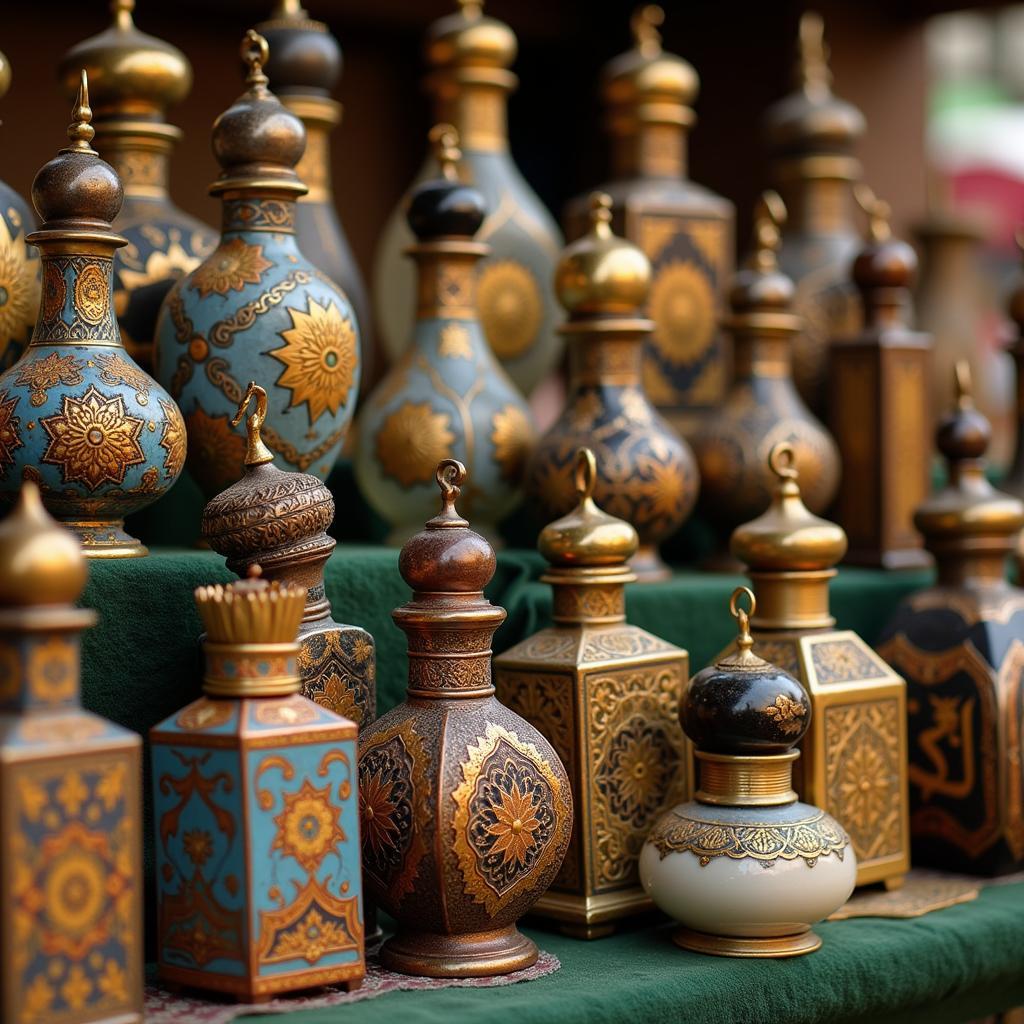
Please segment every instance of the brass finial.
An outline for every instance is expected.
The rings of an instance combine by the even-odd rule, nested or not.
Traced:
[[[889,240],[892,234],[889,219],[891,215],[891,208],[889,203],[877,197],[872,188],[865,183],[861,182],[854,185],[854,195],[857,202],[868,218],[868,236],[871,242],[880,243]]]
[[[612,197],[605,192],[595,191],[590,194],[589,201],[589,213],[592,233],[600,238],[610,238],[612,234],[610,224],[612,217]]]
[[[114,16],[115,26],[119,31],[126,31],[130,30],[134,27],[133,14],[135,7],[135,0],[114,0],[111,4],[111,12]]]
[[[971,372],[969,360],[961,359],[956,362],[954,368],[954,383],[957,408],[962,411],[974,409]]]
[[[781,242],[781,227],[786,223],[787,213],[784,203],[778,193],[773,190],[764,190],[755,206],[754,217],[754,240],[753,265],[758,269],[764,271],[774,270],[777,266],[777,255]]]
[[[824,23],[821,15],[813,11],[807,11],[801,17],[799,24],[799,60],[798,64],[800,83],[807,96],[820,97],[829,92],[832,78],[828,63],[829,50],[824,40]]]
[[[658,56],[662,51],[662,39],[659,27],[664,23],[665,15],[663,8],[655,4],[647,4],[636,9],[631,18],[630,24],[636,47],[643,57],[650,59]]]
[[[576,492],[581,504],[591,501],[597,476],[596,458],[591,448],[581,447],[577,451],[574,478]]]
[[[86,70],[82,68],[79,88],[72,114],[73,119],[67,130],[67,134],[71,144],[67,149],[97,155],[90,144],[96,132],[91,125],[92,111],[89,104],[88,83],[88,78]]]
[[[248,29],[240,47],[241,58],[249,69],[245,83],[252,89],[261,90],[267,87],[269,80],[263,72],[263,68],[269,59],[269,45],[265,37],[253,29]]]
[[[267,407],[267,392],[254,381],[250,381],[231,422],[232,426],[236,426],[240,423],[252,400],[256,399],[256,409],[249,417],[246,424],[247,436],[247,447],[244,465],[249,467],[273,462],[273,455],[263,442],[261,436],[261,429],[266,417]]]
[[[752,591],[744,586],[739,586],[733,592],[730,598],[729,606],[730,612],[737,621],[739,629],[739,635],[737,641],[737,645],[741,652],[750,652],[754,643],[749,626],[750,617],[756,613],[756,599]],[[739,599],[745,596],[749,604],[748,610],[740,606]]]
[[[436,469],[435,478],[441,492],[442,503],[441,518],[459,518],[455,505],[461,493],[461,486],[465,481],[467,474],[465,465],[458,460],[449,458],[440,461]]]
[[[440,166],[442,176],[447,180],[458,181],[457,165],[462,156],[459,146],[459,136],[457,131],[452,125],[445,123],[440,123],[433,126],[429,133],[428,138],[434,152],[435,157]]]

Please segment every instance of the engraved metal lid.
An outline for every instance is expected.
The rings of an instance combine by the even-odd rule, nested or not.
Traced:
[[[306,135],[302,121],[279,101],[268,88],[269,80],[263,70],[269,58],[269,47],[266,39],[251,28],[242,41],[241,55],[249,70],[246,78],[247,90],[213,122],[212,150],[222,169],[222,173],[209,189],[211,196],[237,190],[298,196],[306,193],[307,189],[294,170],[305,149]]]
[[[406,211],[407,223],[421,243],[444,238],[472,239],[484,221],[487,211],[485,198],[478,190],[459,181],[457,168],[462,155],[460,150],[458,133],[452,125],[441,123],[431,129],[428,137],[441,171],[441,177],[424,182],[416,187],[411,196]]]
[[[342,69],[342,53],[340,45],[325,23],[311,18],[299,0],[278,0],[268,20],[257,25],[255,30],[266,38],[271,51],[266,70],[274,85],[275,92],[280,96],[312,96],[328,98],[338,83]]]
[[[269,570],[271,563],[285,562],[292,557],[333,550],[336,542],[325,533],[334,519],[334,502],[330,491],[318,478],[310,474],[282,471],[273,465],[273,456],[262,440],[261,431],[267,412],[267,391],[250,381],[231,423],[237,427],[254,399],[256,408],[246,421],[247,445],[243,477],[207,503],[202,514],[201,531],[211,548],[226,557],[229,568],[237,572],[253,562],[260,562]]]
[[[469,72],[471,77],[511,88],[517,79],[507,70],[514,62],[517,52],[516,36],[508,25],[483,13],[483,0],[458,0],[458,10],[435,21],[428,30],[425,46],[426,61],[433,69]]]
[[[104,31],[73,46],[60,62],[60,76],[69,98],[74,98],[82,68],[87,69],[92,87],[93,110],[98,124],[111,120],[141,122],[137,127],[171,138],[180,137],[180,130],[163,123],[167,108],[188,96],[192,81],[191,65],[183,53],[171,44],[140,31],[134,24],[133,15],[136,0],[112,0],[113,24]]]
[[[579,503],[571,512],[549,524],[541,531],[538,543],[539,551],[553,566],[567,568],[617,566],[623,565],[637,552],[638,536],[632,525],[601,510],[594,502],[592,496],[597,476],[595,454],[588,448],[580,448],[577,453],[575,485]]]
[[[888,203],[878,198],[870,187],[862,182],[854,187],[855,198],[868,219],[866,243],[855,258],[851,273],[854,283],[864,292],[907,290],[913,285],[918,263],[914,248],[901,239],[893,237],[889,221],[891,210]]]
[[[753,571],[809,571],[829,569],[840,561],[847,549],[847,536],[841,527],[810,512],[803,503],[799,487],[794,448],[787,442],[778,442],[769,453],[768,463],[778,482],[769,507],[763,514],[736,529],[731,538],[731,552]]]
[[[612,199],[605,192],[593,192],[590,197],[590,230],[563,250],[555,271],[555,290],[560,302],[570,315],[578,316],[617,315],[637,315],[639,308],[647,301],[651,276],[650,262],[643,252],[631,242],[614,234],[610,228]]]

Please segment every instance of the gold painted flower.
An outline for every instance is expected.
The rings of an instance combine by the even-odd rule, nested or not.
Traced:
[[[527,417],[518,406],[510,405],[496,412],[492,419],[492,428],[490,437],[495,449],[495,458],[499,465],[503,478],[517,483],[521,478],[525,461],[528,455],[534,436],[532,427]]]
[[[374,653],[374,648],[372,642],[364,636],[357,636],[353,644],[352,653],[355,660],[361,664],[366,662]]]
[[[438,353],[441,357],[450,358],[463,358],[468,359],[472,358],[473,352],[469,332],[464,325],[454,322],[449,322],[442,327],[439,334]]]
[[[172,402],[159,399],[159,404],[165,417],[159,444],[166,452],[164,459],[165,476],[169,479],[177,477],[183,467],[186,457],[186,431],[184,422],[176,405]]]
[[[103,382],[111,386],[123,384],[135,391],[137,400],[140,405],[146,405],[148,401],[149,391],[153,383],[152,379],[137,366],[116,353],[114,354],[100,354],[95,357],[101,369],[100,378]]]
[[[45,403],[48,389],[59,385],[68,386],[76,386],[83,383],[82,369],[85,364],[73,355],[62,356],[54,352],[41,359],[27,359],[18,364],[19,370],[16,384],[30,387],[30,404],[37,407]]]
[[[82,967],[76,964],[72,966],[67,979],[61,988],[61,995],[71,1009],[77,1011],[83,1008],[91,995],[93,986]]]
[[[19,433],[21,424],[19,418],[13,414],[19,400],[18,396],[10,397],[7,391],[1,391],[0,396],[0,475],[4,475],[14,461],[13,457],[15,450],[23,446]]]
[[[197,868],[201,868],[213,853],[212,837],[207,830],[194,829],[185,832],[183,838],[183,848],[186,855]]]
[[[74,296],[75,312],[90,324],[99,324],[108,312],[108,303],[110,287],[110,280],[106,271],[99,264],[87,264],[79,273],[75,281]]]
[[[492,349],[499,359],[508,360],[523,355],[535,342],[543,317],[543,302],[538,284],[534,276],[526,266],[513,260],[491,260],[484,265],[478,284],[478,306],[481,323]]]
[[[242,238],[233,238],[224,242],[194,271],[190,280],[190,286],[198,291],[203,299],[213,292],[224,297],[230,291],[242,291],[246,286],[259,284],[262,274],[273,266],[272,262],[264,258],[261,244],[247,244]]]
[[[124,1002],[128,999],[127,980],[125,972],[119,964],[114,959],[108,959],[105,963],[103,972],[97,979],[97,984],[101,992],[110,999]]]
[[[651,462],[649,477],[636,485],[638,493],[642,497],[648,509],[651,521],[673,524],[682,518],[684,511],[683,503],[686,492],[685,483],[680,466],[673,462],[666,463]]]
[[[798,733],[802,727],[802,719],[806,716],[807,710],[802,702],[795,701],[786,695],[780,693],[773,704],[764,707],[764,712],[786,735]]]
[[[231,426],[228,415],[210,416],[199,406],[186,417],[187,437],[187,450],[186,461],[190,472],[200,486],[208,494],[217,493],[241,477],[245,455],[245,438]]]
[[[127,416],[122,395],[106,396],[91,384],[81,399],[65,394],[62,399],[62,411],[39,421],[49,437],[49,444],[42,458],[44,463],[60,467],[64,483],[80,482],[93,492],[104,483],[122,484],[128,468],[143,463],[146,458],[138,440],[144,425],[144,419]]]
[[[29,651],[27,670],[29,690],[34,699],[47,703],[65,702],[76,694],[78,683],[78,662],[75,648],[63,637],[58,635],[33,644]]]
[[[323,858],[345,840],[345,835],[340,825],[340,808],[332,804],[330,798],[331,785],[319,790],[315,789],[307,778],[298,792],[284,796],[285,807],[274,820],[278,829],[272,848],[295,858],[305,871],[313,871],[317,869]]]
[[[363,844],[369,847],[379,861],[384,861],[387,851],[398,851],[401,832],[393,817],[399,805],[393,798],[393,783],[379,772],[364,774],[360,779],[359,793]]]
[[[652,336],[653,342],[666,359],[678,365],[692,363],[701,357],[714,337],[716,326],[715,297],[707,274],[692,262],[676,260],[664,264],[658,271],[652,284],[648,307],[651,318],[655,324]]]
[[[451,447],[456,438],[450,427],[450,418],[447,413],[436,412],[428,402],[418,403],[405,402],[385,419],[377,435],[376,444],[377,456],[385,473],[406,488],[418,483],[433,482],[438,462],[451,456]]]
[[[89,795],[89,791],[78,771],[71,771],[64,778],[55,795],[66,813],[70,817],[76,816]]]
[[[306,403],[311,426],[326,410],[335,416],[347,399],[352,388],[358,363],[358,349],[356,332],[352,318],[345,315],[333,300],[325,307],[310,298],[306,311],[288,308],[293,327],[280,333],[285,345],[268,353],[286,366],[277,383],[291,392],[289,408]]]
[[[45,1014],[49,1009],[54,1000],[56,994],[54,990],[47,982],[42,974],[37,974],[24,993],[22,1005],[23,1015],[27,1020],[45,1020]]]
[[[525,864],[535,844],[534,834],[541,825],[535,811],[531,791],[522,789],[519,780],[515,778],[507,791],[501,792],[501,800],[493,806],[494,821],[487,829],[488,834],[496,837],[491,849],[491,854],[501,854],[504,861],[514,861],[517,866]]]

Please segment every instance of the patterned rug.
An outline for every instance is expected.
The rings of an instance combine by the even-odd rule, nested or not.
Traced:
[[[561,964],[555,956],[541,950],[537,963],[531,967],[508,975],[485,978],[439,979],[416,977],[385,970],[372,955],[367,964],[367,973],[361,988],[351,993],[329,987],[318,989],[314,993],[280,998],[257,1004],[215,1002],[208,998],[170,992],[156,985],[147,985],[145,996],[145,1024],[227,1024],[237,1017],[249,1014],[276,1014],[337,1006],[372,998],[394,991],[437,989],[455,987],[479,988],[511,985],[544,977],[560,969]]]

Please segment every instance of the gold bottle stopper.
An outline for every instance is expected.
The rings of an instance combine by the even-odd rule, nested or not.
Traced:
[[[854,187],[854,196],[857,203],[868,219],[868,240],[874,243],[881,243],[890,239],[892,234],[890,225],[891,209],[890,204],[876,196],[875,192],[867,183],[859,182]]]
[[[508,25],[485,14],[483,0],[458,0],[458,10],[434,22],[428,30],[425,48],[426,61],[436,72],[428,80],[428,84],[440,85],[437,71],[454,73],[458,81],[497,85],[512,89],[516,83],[516,77],[507,70],[515,61],[518,47],[516,37]]]
[[[778,254],[781,244],[781,230],[787,219],[786,207],[776,191],[764,190],[754,208],[752,244],[751,249],[743,265],[734,277],[729,294],[730,316],[725,320],[729,328],[748,328],[755,331],[764,327],[797,331],[802,321],[791,311],[795,290],[792,280],[779,269]]]

